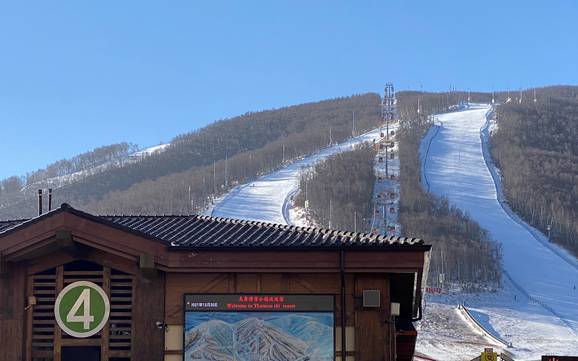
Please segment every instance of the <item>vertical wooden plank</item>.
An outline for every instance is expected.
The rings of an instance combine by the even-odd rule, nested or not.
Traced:
[[[27,317],[26,328],[26,360],[31,361],[32,359],[32,350],[33,320],[33,316],[34,308],[32,307],[28,307],[26,317]],[[26,295],[25,300],[29,297],[34,295],[33,288],[33,276],[28,276],[27,279]]]
[[[25,325],[26,320],[24,310],[25,306],[24,299],[26,292],[26,277],[21,268],[15,265],[10,265],[10,269],[5,269],[0,281],[0,287],[4,287],[7,292],[4,298],[0,300],[4,308],[4,312],[0,317],[0,361],[24,360],[26,330]]]
[[[234,273],[229,273],[227,276],[228,283],[227,290],[228,293],[235,293],[236,285],[235,287],[236,278]]]
[[[347,319],[346,326],[350,326],[355,327],[355,307],[354,309],[355,301],[355,280],[354,275],[350,274],[346,274],[346,317]]]
[[[101,361],[109,361],[109,338],[110,334],[109,329],[110,325],[110,321],[107,321],[101,332]],[[111,270],[111,267],[104,266],[103,271],[103,289],[110,301]]]
[[[281,292],[284,293],[290,293],[290,277],[288,274],[284,273],[281,276]]]
[[[132,281],[132,306],[131,329],[131,338],[130,361],[137,361],[135,356],[136,352],[135,345],[137,343],[136,336],[136,329],[140,327],[141,318],[138,316],[141,312],[138,308],[139,301],[137,301],[137,297],[141,298],[139,294],[141,292],[138,280],[143,276],[139,274],[134,274]]]
[[[141,274],[135,275],[133,282],[133,304],[132,347],[132,355],[131,360],[135,361],[146,360],[162,360],[164,357],[164,341],[165,331],[157,327],[156,322],[163,322],[164,318],[164,302],[165,282],[164,273],[158,271],[155,275],[151,274],[145,277]],[[182,302],[182,293],[181,295],[181,304]]]
[[[62,331],[56,322],[54,328],[54,342],[53,357],[53,361],[61,361],[62,349],[61,351],[62,343]],[[61,265],[56,268],[56,279],[55,296],[57,297],[60,292],[62,291],[64,282],[64,267],[65,266]]]
[[[356,306],[355,316],[356,326],[356,333],[355,337],[356,347],[356,361],[372,361],[376,360],[393,361],[392,356],[392,338],[390,337],[389,310],[389,282],[385,275],[357,275],[355,281],[355,294],[357,299],[361,300],[363,292],[363,290],[376,289],[381,291],[381,307],[377,308],[363,308],[360,301]]]

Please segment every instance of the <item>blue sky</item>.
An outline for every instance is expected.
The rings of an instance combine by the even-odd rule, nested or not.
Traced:
[[[486,90],[560,84],[578,84],[578,1],[393,1],[214,1],[102,1],[13,1],[0,3],[0,178],[37,169],[51,162],[106,144],[127,141],[143,146],[153,145],[216,120],[242,113],[369,91],[381,92],[384,82],[393,82],[398,89],[446,90],[451,86],[462,89]]]

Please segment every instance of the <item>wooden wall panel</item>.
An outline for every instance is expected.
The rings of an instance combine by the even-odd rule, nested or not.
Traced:
[[[339,253],[335,251],[330,252],[324,251],[283,251],[283,252],[259,250],[255,251],[236,251],[223,251],[175,252],[171,252],[167,264],[174,268],[207,269],[218,271],[224,271],[255,272],[253,270],[282,269],[308,269],[320,271],[325,271],[338,268]]]
[[[345,267],[348,269],[366,269],[377,268],[400,269],[416,270],[419,268],[423,268],[424,257],[424,253],[420,252],[410,251],[380,252],[357,251],[352,251],[350,252],[346,252],[345,261]]]
[[[351,274],[346,276],[346,313],[347,321],[346,326],[355,326],[355,276]]]
[[[236,288],[235,293],[256,293],[260,292],[261,284],[260,275],[251,273],[246,274],[242,273],[236,275]]]
[[[332,294],[340,294],[340,278],[338,273],[331,273],[329,274],[293,274],[289,275],[291,292],[298,293],[309,293]]]
[[[389,280],[383,275],[357,275],[355,281],[355,296],[358,301],[356,305],[355,317],[356,335],[356,361],[393,361],[389,328],[391,327],[389,323],[389,309],[390,305],[389,298]],[[363,308],[361,303],[363,290],[376,289],[381,290],[381,307],[377,308]]]
[[[262,292],[271,293],[283,293],[287,292],[283,289],[283,274],[266,273],[260,275]]]
[[[150,274],[145,277],[142,274],[135,276],[133,283],[133,315],[132,360],[162,360],[164,356],[164,330],[157,327],[156,322],[162,322],[164,318],[164,303],[165,275],[161,271],[154,274]]]
[[[24,309],[26,306],[25,302],[26,280],[25,273],[22,268],[16,265],[9,265],[4,274],[0,276],[0,288],[8,292],[0,299],[2,312],[0,314],[0,341],[2,345],[0,356],[0,361],[24,360],[25,348],[24,336],[25,330],[25,314]]]
[[[231,279],[232,275],[225,273],[209,273],[195,274],[173,273],[166,273],[165,313],[165,323],[170,324],[177,324],[179,325],[183,323],[183,310],[184,294],[189,293],[235,293],[235,281]]]
[[[340,280],[338,274],[305,274],[301,275],[295,274],[267,273],[263,274],[249,273],[204,273],[200,274],[166,273],[165,322],[169,324],[183,324],[183,296],[188,293],[292,293],[340,295]],[[353,305],[353,275],[347,275],[350,283],[347,287],[348,291],[348,304]],[[353,316],[352,311],[348,310],[348,315]],[[336,303],[340,302],[336,298]]]

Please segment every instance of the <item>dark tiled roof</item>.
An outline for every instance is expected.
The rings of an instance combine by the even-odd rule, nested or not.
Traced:
[[[195,215],[161,216],[95,216],[75,209],[63,203],[60,208],[52,212],[65,211],[102,223],[149,238],[164,242],[175,248],[234,248],[238,249],[249,248],[290,248],[387,247],[425,246],[423,241],[417,238],[389,237],[369,234],[314,228],[308,228],[261,222]],[[0,222],[0,234],[23,223],[30,223],[49,214],[44,214],[36,219],[15,221]]]
[[[0,233],[15,227],[27,221],[26,219],[21,219],[23,220],[16,220],[0,221]]]
[[[100,217],[111,222],[171,243],[172,246],[181,247],[251,247],[318,247],[388,245],[423,245],[423,240],[412,238],[388,237],[366,234],[314,228],[307,228],[269,223],[194,215],[195,216],[106,216]]]

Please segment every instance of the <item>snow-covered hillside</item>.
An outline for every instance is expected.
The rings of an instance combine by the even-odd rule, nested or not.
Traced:
[[[43,180],[26,185],[22,190],[22,192],[34,192],[39,188],[43,188],[47,187],[58,188],[73,183],[78,182],[91,175],[103,172],[113,167],[120,167],[140,161],[144,158],[163,151],[170,143],[149,147],[115,160],[104,162],[93,167],[61,176],[44,179]]]
[[[292,163],[276,171],[261,177],[255,181],[237,187],[216,202],[215,206],[207,212],[214,216],[243,219],[285,224],[291,224],[290,214],[291,198],[298,190],[301,173],[320,161],[332,155],[350,150],[355,146],[365,142],[373,142],[380,139],[380,129],[378,128],[361,135],[350,139],[342,143],[328,147],[310,156]]]
[[[430,304],[454,304],[464,301],[474,309],[481,322],[494,332],[514,345],[512,351],[520,360],[536,360],[545,354],[578,354],[578,265],[575,258],[551,243],[539,232],[523,222],[509,208],[502,198],[499,178],[493,167],[486,143],[488,122],[486,116],[491,109],[490,105],[474,105],[468,110],[438,115],[437,120],[440,125],[436,132],[431,132],[431,143],[424,167],[424,175],[431,192],[448,198],[450,202],[467,212],[484,228],[488,230],[491,237],[501,243],[503,252],[504,286],[498,293],[475,296],[467,295],[430,297]],[[458,343],[454,349],[447,344],[436,346],[435,341],[436,328],[426,328],[421,332],[418,350],[431,356],[446,360],[464,360],[463,345]],[[481,351],[479,346],[472,346],[471,350]]]
[[[447,197],[454,204],[467,211],[503,245],[505,277],[504,286],[499,292],[477,295],[446,295],[429,297],[424,319],[419,326],[418,351],[441,360],[461,360],[475,358],[484,346],[503,347],[482,335],[453,308],[459,303],[466,303],[475,317],[493,334],[512,343],[513,348],[507,349],[521,360],[535,360],[545,353],[578,353],[578,292],[574,288],[574,283],[578,283],[578,270],[574,260],[564,251],[547,243],[538,232],[522,222],[499,199],[499,194],[485,159],[481,131],[486,125],[486,115],[491,108],[486,105],[474,105],[468,110],[440,115],[435,121],[440,127],[428,135],[429,152],[424,159],[424,175],[431,191]],[[289,165],[247,184],[238,186],[219,200],[208,212],[215,216],[281,223],[291,223],[289,208],[292,196],[297,192],[301,172],[331,155],[351,149],[355,144],[379,139],[381,130],[377,129],[342,144],[326,148],[318,153]]]

